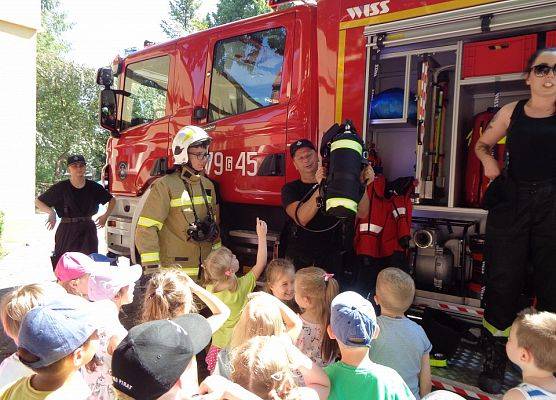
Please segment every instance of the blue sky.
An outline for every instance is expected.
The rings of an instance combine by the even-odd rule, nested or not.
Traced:
[[[73,29],[66,34],[65,39],[70,42],[72,47],[69,57],[74,60],[91,67],[97,68],[110,63],[116,55],[126,48],[133,47],[142,48],[145,39],[157,42],[168,40],[160,28],[160,21],[168,16],[168,0],[61,0],[62,9],[66,12],[68,21],[74,23]],[[215,11],[217,0],[203,0],[199,13],[200,17],[211,11]]]

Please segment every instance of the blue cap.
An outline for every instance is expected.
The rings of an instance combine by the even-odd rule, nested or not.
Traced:
[[[67,356],[83,345],[96,329],[93,318],[94,313],[86,300],[76,296],[66,294],[47,305],[33,308],[24,316],[18,337],[19,346],[37,357],[40,360],[30,363],[23,363],[32,368],[38,368],[45,367]]]
[[[331,313],[330,322],[331,328],[336,338],[346,346],[355,347],[369,347],[371,343],[373,336],[378,326],[375,310],[371,303],[356,292],[349,291],[338,294],[333,300],[331,304]]]
[[[109,263],[114,266],[117,265],[117,258],[112,258],[102,254],[98,253],[93,253],[89,254],[89,257],[96,262],[100,262]]]

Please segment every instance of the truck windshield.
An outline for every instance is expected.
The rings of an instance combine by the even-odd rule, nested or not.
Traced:
[[[285,28],[275,28],[238,36],[217,42],[215,46],[212,72],[209,107],[209,117],[210,121],[268,106],[278,103],[282,79],[282,71],[286,34]]]
[[[163,56],[133,63],[127,66],[125,74],[125,84],[124,89],[131,94],[123,99],[123,103],[121,123],[121,129],[124,130],[134,126],[150,122],[163,117],[166,115],[166,109],[169,63],[169,56]]]

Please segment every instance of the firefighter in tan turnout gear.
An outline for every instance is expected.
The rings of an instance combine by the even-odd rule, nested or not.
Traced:
[[[209,157],[208,149],[211,139],[203,129],[195,126],[186,126],[177,133],[172,144],[176,168],[174,172],[157,180],[152,186],[140,215],[136,229],[135,242],[146,274],[156,272],[158,268],[181,268],[193,277],[197,277],[200,265],[213,248],[219,247],[218,208],[214,184],[202,174]]]

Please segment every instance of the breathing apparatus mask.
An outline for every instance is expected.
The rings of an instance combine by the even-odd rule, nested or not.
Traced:
[[[200,220],[196,218],[195,222],[190,224],[188,230],[187,228],[187,233],[190,239],[196,242],[212,242],[218,237],[219,231],[218,225],[210,215]]]
[[[206,199],[205,188],[201,185],[201,189],[203,192],[203,198],[205,202],[205,206],[207,207],[207,216],[201,219],[197,214],[197,211],[192,201],[191,206],[195,217],[195,221],[190,223],[187,229],[187,236],[192,240],[199,243],[208,242],[214,242],[219,235],[220,231],[212,213],[212,208],[207,198]]]
[[[356,216],[358,204],[366,187],[360,181],[360,173],[368,164],[362,140],[357,133],[351,121],[347,120],[341,125],[335,124],[324,134],[320,149],[323,165],[328,173],[321,189],[323,203],[326,213],[338,218],[347,218]]]
[[[366,151],[363,151],[363,142],[355,130],[351,121],[347,120],[343,125],[334,124],[323,136],[320,149],[323,167],[327,170],[327,177],[320,184],[315,184],[298,203],[295,212],[295,221],[300,228],[314,233],[320,233],[335,229],[344,219],[356,217],[358,204],[366,187],[360,181],[360,173],[368,164]],[[320,188],[320,195],[317,199],[318,208],[338,220],[329,227],[317,230],[309,228],[300,223],[298,214],[301,205]]]

